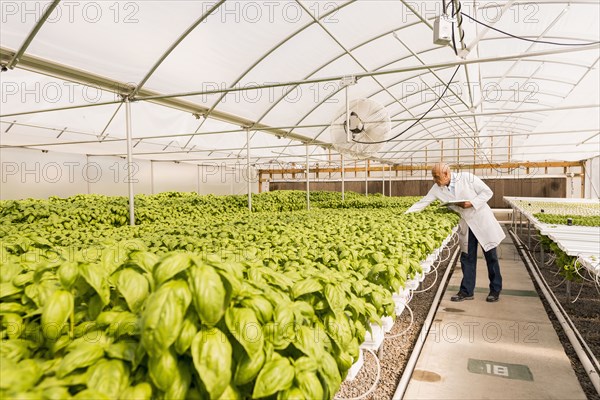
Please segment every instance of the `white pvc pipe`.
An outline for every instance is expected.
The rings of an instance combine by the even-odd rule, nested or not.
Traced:
[[[393,400],[398,400],[402,399],[407,388],[424,344],[429,332],[430,327],[437,310],[441,297],[445,290],[445,283],[447,280],[459,253],[459,249],[456,249],[451,261],[447,267],[428,314],[423,325],[411,354],[395,392],[393,396]]]
[[[538,272],[537,268],[530,258],[527,252],[523,250],[523,258],[531,272],[544,296],[558,320],[578,357],[598,394],[600,395],[600,376],[598,373],[600,366],[588,347],[588,351],[591,356],[588,356],[577,337],[581,338],[582,342],[587,346],[574,326],[572,322],[560,304],[556,300],[554,296],[547,288],[547,284],[543,278]],[[524,247],[524,243],[519,239],[515,233],[511,231],[510,233],[515,243],[519,243],[520,247]]]

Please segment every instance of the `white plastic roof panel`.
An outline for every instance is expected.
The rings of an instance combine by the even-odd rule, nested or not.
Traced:
[[[290,91],[288,95],[276,104],[268,113],[262,121],[272,126],[293,126],[306,114],[310,112],[315,106],[324,101],[324,104],[319,108],[323,108],[330,110],[329,105],[333,104],[335,108],[341,106],[345,100],[336,94],[339,90],[339,84],[330,82],[297,86]],[[327,113],[330,111],[325,111],[325,119],[317,120],[312,120],[313,123],[328,123],[333,119],[333,115]],[[305,125],[310,122],[305,121],[300,124]],[[290,118],[291,114],[294,117]],[[333,112],[337,111],[336,108]]]
[[[49,108],[66,107],[99,103],[117,100],[116,96],[93,86],[88,86],[30,72],[25,70],[16,69],[8,73],[0,73],[0,84],[2,88],[2,114],[8,114],[44,110]],[[12,119],[25,119],[24,115]]]
[[[26,39],[29,32],[33,29],[47,9],[51,6],[52,1],[20,2],[0,1],[0,10],[2,26],[2,46],[14,49],[18,49]],[[48,18],[48,23],[56,23],[59,19],[59,14],[60,10],[55,10]]]
[[[162,136],[172,134],[193,133],[198,125],[198,121],[189,113],[174,109],[161,106],[148,102],[135,102],[131,104],[131,128],[133,137],[145,137]],[[126,116],[125,107],[122,107],[111,124],[109,131],[113,134],[121,137],[125,137]]]
[[[82,87],[64,80],[90,81],[89,73],[134,86],[150,75],[143,88],[160,94],[195,93],[246,85],[352,75],[409,67],[417,70],[362,78],[349,88],[350,98],[368,97],[385,105],[394,120],[392,134],[400,133],[431,108],[455,70],[456,55],[450,46],[433,45],[431,26],[442,2],[368,1],[306,1],[252,2],[229,0],[222,4],[210,1],[118,3],[104,2],[62,2],[30,43],[15,70],[1,73],[2,95],[0,146],[64,143],[46,148],[89,154],[124,154],[125,108],[116,104],[21,115],[10,114],[121,99],[116,94]],[[571,131],[571,137],[583,140],[600,130],[598,73],[600,54],[598,46],[581,51],[573,47],[522,41],[485,28],[464,17],[465,44],[473,46],[466,61],[515,55],[513,59],[473,64],[459,69],[445,96],[426,117],[401,136],[398,141],[384,145],[380,155],[402,163],[411,154],[416,160],[440,146],[432,138],[494,134]],[[235,129],[255,123],[288,127],[272,134],[251,130],[252,158],[272,156],[278,162],[304,162],[305,148],[297,144],[310,139],[328,142],[327,126],[345,102],[345,90],[339,90],[339,79],[289,87],[194,95],[180,98],[211,111],[205,118],[203,109],[187,105],[159,104],[137,101],[132,102],[133,153],[147,159],[178,160],[237,159],[245,156],[246,132],[203,134]],[[495,1],[463,2],[463,12],[506,32],[531,39],[567,43],[598,42],[600,2],[551,0],[538,2],[524,1]],[[0,43],[4,65],[23,44],[49,1],[3,2]],[[560,135],[514,136],[515,157],[582,158],[599,153],[594,140],[567,149],[549,146],[542,153],[535,143],[560,143]],[[520,58],[525,53],[542,51],[567,53]],[[461,154],[473,151],[468,139],[460,138]],[[65,79],[60,66],[78,70]],[[309,148],[316,156],[327,153],[319,145]],[[99,145],[96,135],[105,130],[109,136]],[[423,64],[436,66],[437,79]],[[204,14],[206,19],[183,36]],[[53,64],[31,60],[31,56],[47,60]],[[427,119],[459,114],[465,117]],[[61,77],[52,79],[38,72]],[[277,139],[288,134],[301,136]],[[90,90],[98,92],[92,101]],[[555,111],[566,106],[574,109]],[[504,15],[496,20],[504,6]]]
[[[323,23],[324,28],[328,30],[334,37],[336,37],[345,48],[349,49],[382,33],[396,29],[411,22],[418,21],[414,15],[409,15],[405,12],[406,8],[400,1],[357,1],[351,5],[343,8],[336,12],[329,23]],[[392,15],[396,18],[381,18],[385,15]],[[377,23],[372,23],[372,21],[377,21]]]
[[[410,56],[410,54],[391,34],[387,34],[372,41],[366,43],[352,50],[352,54],[360,60],[367,69],[372,71],[380,68],[381,66],[386,65],[400,58]],[[403,30],[398,32],[405,32]]]
[[[209,2],[176,2],[176,6],[165,2],[98,2],[60,2],[52,15],[43,26],[28,50],[32,54],[67,65],[109,77],[122,82],[139,82],[163,52],[179,35],[183,29],[192,23]]]
[[[282,5],[280,12],[272,11],[269,15],[269,8],[258,2],[245,2],[226,2],[185,38],[161,65],[147,83],[148,88],[165,93],[175,93],[200,90],[205,86],[214,84],[229,87],[244,70],[281,40],[310,22],[309,16],[301,13],[299,18],[288,18]]]
[[[339,15],[339,10],[349,5],[352,1],[345,1],[334,0],[330,1],[314,0],[302,0],[297,3],[301,3],[303,7],[309,11],[311,15],[321,20],[326,24],[339,23],[338,13]],[[288,1],[289,5],[282,5],[290,9],[286,12],[292,19],[293,15],[292,11],[295,11],[299,8],[293,4],[296,2]]]
[[[318,25],[313,24],[283,43],[250,71],[241,81],[240,85],[253,84],[259,84],[265,82],[285,82],[303,79],[317,67],[330,61],[332,54],[338,53],[340,49],[333,39],[326,35]],[[316,44],[311,46],[306,46],[307,43]]]
[[[7,119],[10,121],[17,120],[18,122],[55,129],[62,129],[67,128],[68,130],[81,131],[93,134],[100,134],[118,107],[119,106],[115,104],[78,109],[72,109],[53,112],[31,114]]]

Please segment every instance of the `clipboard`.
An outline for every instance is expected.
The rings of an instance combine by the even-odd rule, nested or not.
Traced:
[[[462,199],[458,199],[460,200],[453,200],[441,203],[440,206],[446,206],[455,205],[459,203],[470,202],[470,200]]]

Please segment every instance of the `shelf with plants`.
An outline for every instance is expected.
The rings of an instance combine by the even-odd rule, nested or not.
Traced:
[[[556,257],[557,266],[566,279],[580,279],[581,275],[578,270],[582,266],[595,277],[600,276],[600,202],[596,200],[580,199],[553,199],[519,198],[508,197],[504,199],[510,204],[514,211],[526,217],[530,224],[534,226],[541,236],[540,250],[550,250]]]

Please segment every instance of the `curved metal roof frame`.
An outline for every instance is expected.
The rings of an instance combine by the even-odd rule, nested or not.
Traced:
[[[134,94],[138,92],[147,80],[158,67],[162,61],[164,61],[173,49],[184,39],[187,34],[205,18],[208,14],[221,5],[224,1],[221,1],[212,7],[210,12],[201,17],[198,21],[183,34],[178,39],[163,55],[146,75],[134,90]],[[307,27],[311,26],[315,23],[320,25],[331,37],[333,39],[337,41],[334,36],[329,33],[321,24],[317,18],[314,21],[307,25],[299,31],[289,36],[278,44],[267,53],[255,61],[255,63],[246,70],[235,82],[238,82],[258,65],[263,60],[271,54],[278,48]],[[377,36],[366,41],[362,44],[351,49],[346,49],[339,41],[338,43],[344,50],[344,52],[308,76],[313,76],[313,75],[324,68],[332,62],[346,55],[350,55],[353,59],[351,52],[359,47],[369,43],[391,33],[393,33],[407,26],[406,24],[403,27]],[[34,30],[26,42],[17,53],[15,53],[13,60],[18,62],[18,53],[23,54],[28,44],[39,30],[44,22],[42,19],[36,26]],[[566,1],[558,0],[552,1],[543,1],[539,2],[525,1],[516,1],[515,4],[566,4]],[[388,91],[389,90],[378,82],[382,87],[382,89],[376,93],[380,93],[386,91],[400,104],[404,107],[406,112],[413,118],[416,118],[409,110],[420,105],[418,105],[408,108],[405,107]],[[598,5],[597,1],[570,1],[569,4],[589,4]],[[554,20],[538,38],[544,37],[545,32],[551,28],[561,16],[561,14]],[[273,109],[275,105],[285,97],[285,96],[281,98],[264,113],[259,122]],[[502,5],[494,3],[485,5],[479,9],[495,7],[499,7]],[[542,80],[553,81],[549,79],[539,78],[534,78],[535,72],[530,77],[522,76],[524,78],[535,80]],[[431,26],[426,19],[422,18],[418,13],[415,13],[417,17],[421,19],[422,22],[431,28]],[[210,109],[206,117],[208,117],[216,107],[220,101],[219,99]],[[352,4],[356,0],[352,0],[341,5],[338,9]],[[308,113],[309,114],[304,115],[296,125],[299,125],[315,108]],[[438,46],[421,52],[422,53],[443,48]],[[481,41],[497,40],[502,38],[482,38]],[[593,68],[593,64],[591,67],[582,65],[580,66],[584,68],[588,68],[588,73]],[[555,81],[567,84],[573,85],[572,83],[558,80],[553,80]],[[543,93],[551,96],[560,97],[560,95],[558,94]],[[423,131],[427,132],[428,128],[423,125]],[[427,75],[429,72],[417,75],[418,76]],[[53,5],[54,8],[59,1],[55,1]],[[15,64],[12,60],[9,65],[14,66]],[[553,62],[548,60],[538,61],[541,62]],[[411,24],[410,26],[420,23],[419,21]],[[558,39],[564,39],[567,37],[555,37]],[[492,77],[481,77],[481,79],[487,79]],[[404,0],[400,0],[406,5],[409,6]],[[298,2],[302,7],[306,10],[302,3]],[[525,60],[529,62],[535,62],[535,60]],[[110,120],[104,130],[104,132],[110,123]],[[402,112],[395,115],[395,116],[402,115]],[[401,59],[409,58],[413,56],[408,56]],[[469,128],[474,129],[468,124],[466,124]],[[294,129],[292,129],[288,132],[291,134]],[[316,140],[320,134],[312,140]],[[356,59],[355,60],[358,64],[362,66]],[[554,36],[548,36],[548,38],[552,38]],[[368,72],[366,68],[362,68],[367,72]],[[509,75],[501,77],[504,78],[509,77],[507,76]],[[444,110],[444,106],[439,108]],[[449,119],[455,123],[454,119]],[[191,135],[189,142],[193,138]],[[374,96],[376,94],[373,94],[368,97]],[[232,87],[236,84],[237,83],[233,83]],[[222,94],[221,99],[225,96]],[[452,107],[448,107],[453,111]],[[485,124],[482,129],[487,126]],[[203,125],[201,124],[198,129]],[[427,102],[421,104],[426,104]],[[519,61],[514,62],[518,63]],[[505,118],[509,119],[510,117]]]
[[[431,126],[434,127],[443,126],[443,129],[436,129],[433,133],[435,134],[441,131],[446,131],[450,129],[456,129],[456,126],[450,126],[446,123],[441,123]],[[525,132],[531,132],[531,128],[537,126],[537,124],[535,125],[527,124],[518,120],[517,125],[523,126],[527,126],[529,128],[522,130]],[[395,145],[381,153],[387,154],[392,153],[397,146],[403,142],[401,141]],[[415,132],[411,135],[406,138],[414,139],[418,136],[424,132],[419,130],[419,132]],[[506,126],[498,125],[498,127],[502,126],[505,131],[517,130],[518,128],[510,127],[512,128],[507,128]],[[405,149],[405,147],[401,147],[401,151]],[[442,137],[434,137],[437,139]],[[490,127],[487,129],[491,129],[491,125]],[[420,139],[424,139],[421,136]]]
[[[240,75],[228,86],[233,89],[240,81],[252,71],[264,60],[282,46],[308,28],[317,23],[317,19],[305,25],[279,42],[256,60]],[[204,116],[204,121],[200,124],[196,130],[196,132],[200,130],[205,120],[210,117],[210,115],[216,107],[225,97],[227,93],[223,93],[212,105]],[[331,11],[326,13],[318,19],[323,19],[328,17],[343,8],[351,4],[357,0],[350,0],[342,5],[334,8]],[[261,122],[263,118],[262,117],[257,120],[257,124]],[[188,143],[194,138],[191,136]],[[254,133],[251,138],[253,137]]]
[[[384,36],[399,30],[402,28],[400,28],[381,35],[377,37],[365,42],[358,46],[352,49],[353,50],[363,45],[367,44]],[[327,100],[332,96],[328,97],[319,104],[312,109],[299,120],[296,124],[299,124],[311,113],[318,108],[318,105],[320,105]],[[542,37],[545,37],[544,34],[546,32],[555,24],[562,15],[562,12],[545,30],[545,32],[535,38],[538,40]],[[500,7],[501,5],[497,3],[492,3],[494,4],[489,4],[482,7],[479,9],[483,9],[493,7]],[[501,36],[496,38],[483,38],[479,40],[493,40],[504,39],[507,37]],[[440,45],[436,47],[433,47],[421,52],[422,53],[434,50],[440,49]],[[421,21],[432,29],[434,28],[425,19],[421,18]],[[392,62],[390,64],[397,62],[404,59],[410,58],[412,56],[408,56]],[[553,2],[548,2],[547,3],[558,4],[565,4],[559,1],[555,1]],[[514,2],[520,4],[530,4],[534,2]],[[273,105],[263,116],[263,117],[275,107]],[[275,105],[285,97],[284,94],[275,104]],[[560,39],[561,37],[555,37],[550,36],[549,38]],[[321,131],[314,139],[318,138],[323,131]],[[413,11],[417,16],[421,17],[417,12]],[[592,2],[581,2],[587,4]],[[383,66],[376,69],[377,70],[386,66]],[[537,2],[538,3],[545,3],[547,2]],[[327,64],[320,68],[324,68]],[[575,37],[570,39],[575,40]],[[401,1],[405,4],[407,2]],[[532,44],[529,49],[534,45]],[[370,95],[369,98],[374,95]],[[403,28],[409,25],[402,27]],[[459,99],[462,101],[462,98]],[[415,56],[417,59],[419,58]],[[380,93],[380,91],[376,93]]]
[[[329,100],[343,89],[339,89],[339,90],[326,97],[302,117],[297,123],[298,125],[320,106],[324,103]],[[430,74],[432,72],[424,72],[401,80],[390,85],[390,88],[414,78]],[[578,64],[560,62],[558,61],[545,60],[537,62],[556,63],[574,65],[589,69],[590,67]],[[406,56],[389,63],[374,70],[380,70],[384,67],[405,59],[411,58],[413,56]],[[385,90],[382,89],[364,97],[370,98],[383,92]],[[561,94],[552,94],[544,92],[538,92],[538,93],[550,96],[561,97]],[[423,51],[419,54],[439,49],[439,47],[434,47]],[[266,113],[270,112],[275,105],[282,100],[286,96],[282,96]],[[407,111],[415,107],[422,106],[428,102],[423,102],[412,107],[408,107]],[[412,96],[414,94],[419,94],[426,90],[431,90],[429,89],[423,89],[417,92],[411,93],[408,97]],[[326,129],[324,129],[313,138],[317,140]],[[386,107],[394,103],[396,101],[385,104]],[[400,113],[391,116],[394,118],[402,114]],[[522,76],[522,78],[532,79],[532,77]],[[485,79],[489,77],[481,77],[481,79]],[[559,80],[554,80],[558,82],[564,82]],[[510,76],[504,76],[504,78],[508,78]],[[571,83],[565,81],[564,83],[568,83],[572,85]],[[469,124],[469,129],[473,129]],[[531,60],[522,60],[525,61],[533,61]],[[545,80],[552,81],[549,79],[543,79]],[[411,112],[411,116],[415,116]],[[501,38],[495,38],[496,40]],[[506,39],[505,37],[500,39]],[[460,96],[454,96],[458,98]],[[433,100],[429,102],[435,101]]]
[[[435,98],[434,100],[430,100],[420,103],[412,105],[409,109],[418,108],[436,101]],[[423,132],[429,132],[426,130],[415,130],[407,137],[415,136]],[[442,107],[438,105],[438,108],[445,112],[445,109],[448,108],[455,113],[455,110],[450,106]],[[314,139],[318,139],[322,133],[326,131],[328,127],[326,127],[318,133]],[[392,120],[400,116],[402,114],[401,112],[391,116]],[[475,132],[472,126],[467,123],[461,118],[465,124],[470,129]],[[377,92],[365,97],[369,98],[376,95],[382,91],[377,91]],[[424,89],[412,94],[418,94],[426,90],[431,90],[429,89]],[[402,124],[397,124],[392,128],[392,132],[397,127]],[[386,107],[394,103],[392,102],[385,105]],[[415,76],[425,75],[428,73],[423,73]],[[528,119],[533,121],[533,119],[527,118],[521,118],[526,120]],[[413,77],[400,81],[403,82]],[[470,117],[467,114],[464,118]],[[545,93],[539,92],[543,95]],[[446,97],[452,97],[451,95]],[[441,123],[445,125],[447,123]],[[405,120],[401,122],[406,122]]]

